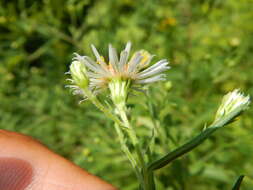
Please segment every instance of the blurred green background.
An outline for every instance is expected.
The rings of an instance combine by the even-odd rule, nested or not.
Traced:
[[[131,116],[143,142],[149,140],[148,128],[152,128],[156,124],[163,132],[163,137],[156,139],[157,146],[156,151],[157,157],[185,142],[202,130],[204,125],[211,122],[223,95],[234,88],[239,88],[248,94],[253,95],[253,0],[122,0],[118,1],[108,0],[0,0],[0,128],[21,132],[35,137],[58,153],[71,160],[80,166],[110,182],[124,190],[135,190],[138,185],[130,165],[121,152],[111,121],[107,119],[89,102],[78,105],[79,98],[71,95],[69,91],[64,88],[67,69],[75,52],[92,56],[89,44],[93,43],[105,56],[108,43],[113,43],[120,51],[127,41],[132,41],[134,50],[145,49],[156,55],[155,61],[166,57],[170,62],[172,68],[167,72],[169,81],[152,86],[149,92],[151,97],[147,98],[142,94],[130,99],[129,103],[132,110]],[[230,189],[236,178],[241,174],[247,175],[241,189],[253,190],[253,118],[253,109],[251,108],[236,122],[219,131],[197,149],[167,167],[156,172],[158,190],[207,190]],[[153,106],[153,113],[149,111],[149,106]],[[153,114],[154,120],[150,119]]]

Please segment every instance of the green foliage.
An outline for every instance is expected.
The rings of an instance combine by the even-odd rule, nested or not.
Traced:
[[[171,63],[172,69],[168,71],[169,82],[161,83],[150,87],[148,96],[141,94],[129,98],[129,103],[132,108],[131,120],[136,123],[136,128],[144,146],[149,143],[151,135],[147,129],[155,127],[159,129],[160,137],[155,140],[155,150],[152,154],[157,158],[187,141],[201,131],[206,123],[211,122],[223,95],[234,88],[240,88],[247,93],[253,94],[252,70],[253,51],[253,8],[251,0],[184,0],[180,1],[172,0],[123,0],[119,1],[107,0],[17,0],[12,1],[2,0],[0,6],[0,128],[21,132],[37,138],[52,149],[93,173],[126,190],[137,189],[138,185],[130,165],[121,152],[112,122],[107,120],[95,107],[88,102],[78,105],[78,98],[71,96],[64,87],[66,77],[63,73],[67,71],[74,52],[91,55],[89,44],[94,43],[105,55],[108,43],[112,43],[120,50],[127,41],[132,41],[134,49],[145,49],[157,55],[155,59],[167,58]],[[242,185],[242,190],[251,190],[253,186],[253,172],[252,118],[253,110],[249,109],[239,121],[219,131],[208,141],[186,156],[173,162],[170,166],[156,172],[158,190],[205,190],[230,189],[237,177],[242,174],[246,175]]]

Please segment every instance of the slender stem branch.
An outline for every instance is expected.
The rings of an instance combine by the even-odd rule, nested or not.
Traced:
[[[150,164],[148,168],[150,169],[148,170],[156,170],[161,168],[165,166],[177,158],[190,151],[199,145],[210,136],[213,132],[217,130],[219,128],[214,127],[206,129],[204,132],[201,133],[190,141],[182,146],[171,152],[162,158]]]
[[[118,117],[111,113],[112,112],[103,105],[101,103],[93,93],[92,93],[87,89],[82,89],[84,90],[86,95],[91,102],[101,111],[109,118],[111,119],[120,126],[125,127],[127,126],[119,120]]]
[[[243,107],[238,107],[238,108],[229,114],[218,121],[212,124],[206,129],[194,138],[188,142],[171,152],[164,156],[160,159],[153,162],[148,166],[148,171],[153,171],[161,168],[165,166],[177,158],[189,152],[193,149],[195,148],[208,138],[218,129],[228,124],[232,121],[243,111]]]
[[[125,140],[124,135],[121,129],[117,123],[116,122],[114,126],[120,141],[122,151],[125,153],[133,168],[136,174],[139,179],[141,178],[139,171],[138,166],[135,160],[135,159],[127,146]]]
[[[130,124],[125,111],[124,110],[126,109],[122,109],[118,110],[120,111],[120,116],[122,120],[125,125],[126,127],[127,125],[126,131],[132,143],[136,150],[136,152],[138,156],[139,163],[142,167],[142,169],[144,165],[145,166],[144,158],[139,144],[138,141],[136,134],[133,128]]]
[[[135,148],[138,158],[138,163],[140,164],[141,170],[141,182],[143,190],[153,190],[155,189],[153,177],[153,173],[152,172],[148,172],[148,169],[144,159],[144,156],[141,150],[141,148],[139,142],[139,141],[133,127],[130,124],[125,111],[124,111],[125,109],[124,108],[119,110],[121,119],[125,124],[127,127],[125,129],[132,143]]]

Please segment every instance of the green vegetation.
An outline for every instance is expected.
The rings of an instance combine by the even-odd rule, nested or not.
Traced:
[[[73,161],[80,166],[110,182],[124,190],[137,190],[138,184],[130,165],[121,152],[112,123],[89,102],[78,105],[79,98],[71,95],[64,86],[67,82],[64,74],[68,69],[74,51],[83,54],[92,55],[89,44],[93,43],[105,56],[108,43],[112,43],[119,51],[127,41],[132,41],[134,50],[144,49],[157,55],[154,61],[166,58],[170,61],[171,69],[167,72],[169,81],[150,86],[147,96],[140,94],[130,97],[129,102],[132,109],[131,119],[136,122],[138,133],[144,146],[150,139],[149,128],[156,126],[162,131],[160,139],[156,139],[156,154],[157,158],[185,142],[200,132],[206,124],[210,124],[224,94],[238,87],[246,93],[253,95],[253,24],[253,11],[252,0],[130,0],[25,0],[1,0],[0,6],[0,128],[21,132],[35,137],[55,151]],[[206,190],[231,189],[237,178],[243,174],[242,190],[253,190],[253,146],[252,142],[253,112],[251,107],[240,120],[220,130],[206,142],[189,154],[175,161],[166,168],[156,171],[157,190]]]

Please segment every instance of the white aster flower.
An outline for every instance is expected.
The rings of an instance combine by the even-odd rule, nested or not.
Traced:
[[[117,84],[120,81],[127,81],[127,88],[118,86],[121,84],[115,85],[118,87],[116,91],[121,88],[125,90],[126,93],[128,93],[128,89],[140,89],[142,85],[165,80],[166,75],[162,73],[169,69],[168,63],[166,59],[161,60],[154,64],[150,66],[149,65],[151,61],[154,56],[150,54],[145,50],[141,50],[134,53],[130,60],[128,60],[130,55],[131,44],[132,43],[128,42],[124,50],[118,55],[115,49],[109,44],[109,60],[107,64],[104,57],[100,55],[94,45],[91,45],[91,48],[96,58],[96,62],[87,56],[81,56],[75,52],[75,56],[73,59],[73,63],[76,61],[85,65],[87,71],[85,73],[89,81],[88,89],[95,94],[99,93],[102,90],[108,88],[112,91],[114,86],[109,84],[117,80]],[[66,86],[74,89],[74,94],[81,94],[85,96],[83,89],[74,81],[70,79],[70,80],[74,84]],[[115,92],[110,93],[115,96]],[[126,98],[126,94],[122,97]],[[119,93],[122,95],[122,91]],[[70,70],[70,75],[72,72]]]
[[[221,104],[216,114],[215,121],[217,121],[223,117],[234,111],[236,109],[240,107],[244,110],[247,109],[250,103],[250,99],[249,95],[247,96],[243,96],[245,95],[238,90],[240,89],[236,89],[231,92],[230,92],[224,96]]]

